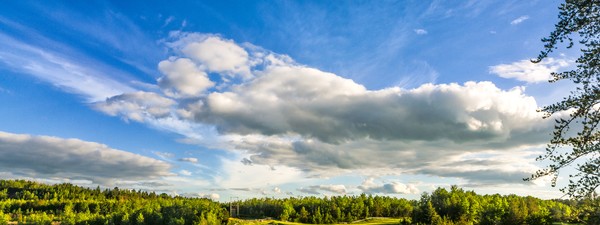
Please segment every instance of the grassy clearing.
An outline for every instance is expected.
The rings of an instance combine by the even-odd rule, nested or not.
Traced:
[[[375,218],[373,219],[369,219],[361,222],[355,223],[352,224],[374,225],[388,225],[395,224],[395,225],[399,224],[399,223],[401,219],[397,218]]]
[[[286,222],[275,220],[246,220],[234,219],[230,219],[228,224],[231,225],[307,225],[303,223]],[[350,224],[371,225],[398,225],[401,219],[393,218],[374,218],[372,219],[368,219],[363,221],[352,223]]]

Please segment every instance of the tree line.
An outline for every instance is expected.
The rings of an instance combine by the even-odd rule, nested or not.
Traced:
[[[23,180],[0,180],[0,225],[4,225],[11,221],[21,224],[40,224],[44,225],[59,221],[61,225],[78,225],[83,224],[96,225],[127,225],[150,224],[162,225],[221,224],[227,221],[229,215],[225,207],[221,204],[208,199],[177,197],[149,192],[114,188],[102,190],[100,188],[92,189],[80,187],[70,184],[63,184],[49,185]]]
[[[479,195],[472,191],[466,191],[456,186],[452,186],[449,190],[440,187],[431,193],[423,193],[419,200],[410,200],[381,196],[375,196],[363,194],[356,196],[337,196],[320,198],[314,197],[307,197],[280,199],[265,198],[259,199],[249,199],[240,202],[240,215],[251,218],[268,217],[276,218],[283,221],[290,221],[317,224],[348,223],[358,220],[373,217],[388,217],[401,218],[401,224],[464,225],[549,225],[555,222],[600,224],[600,201],[588,198],[581,200],[543,200],[529,196],[525,197],[514,195]]]
[[[375,196],[363,194],[355,196],[309,197],[292,197],[283,199],[267,198],[255,198],[234,202],[240,206],[237,215],[243,218],[263,218],[270,217],[277,220],[317,224],[348,223],[371,217],[386,217],[401,218],[401,224],[469,224],[474,225],[519,224],[538,225],[556,222],[600,224],[600,200],[591,197],[580,200],[542,200],[537,198],[512,195],[479,195],[472,191],[466,191],[454,185],[449,189],[439,188],[430,193],[423,193],[418,201],[384,196]],[[11,223],[28,224],[56,224],[67,225],[94,224],[111,225],[175,224],[184,225],[209,224],[227,224],[229,220],[229,203],[220,203],[209,199],[172,196],[165,194],[116,188],[103,190],[99,188],[92,189],[80,187],[70,184],[58,184],[50,185],[22,180],[0,180],[0,225]]]

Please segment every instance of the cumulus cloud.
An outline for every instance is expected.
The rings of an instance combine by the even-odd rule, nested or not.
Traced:
[[[428,33],[427,30],[423,29],[415,29],[414,32],[418,35],[424,35]]]
[[[208,37],[203,40],[192,42],[183,47],[182,52],[187,56],[197,61],[206,67],[210,72],[218,72],[226,74],[230,76],[239,75],[246,77],[250,75],[248,52],[236,44],[232,41],[223,39],[218,37]]]
[[[530,16],[525,15],[523,16],[522,16],[513,20],[512,20],[510,24],[512,25],[516,25],[521,23],[530,18],[528,17]]]
[[[345,185],[341,185],[341,184],[339,185],[319,185],[318,188],[322,190],[334,193],[343,194],[347,193]]]
[[[180,158],[179,161],[186,162],[195,163],[193,164],[198,163],[198,159],[197,158],[189,157],[187,158]]]
[[[172,175],[169,171],[171,166],[166,162],[128,152],[111,148],[102,144],[74,139],[65,139],[47,136],[37,136],[0,132],[0,170],[18,175],[35,178],[40,177],[50,177],[70,179],[83,179],[92,181],[98,184],[110,184],[116,181],[129,180],[148,180]]]
[[[95,106],[98,110],[113,116],[119,115],[126,119],[130,119],[138,122],[142,122],[147,119],[152,118],[160,118],[168,116],[172,112],[170,108],[176,104],[176,102],[155,93],[138,91],[139,92],[128,93],[117,95],[107,99],[103,102],[96,103]]]
[[[528,83],[534,83],[545,82],[553,78],[551,73],[556,72],[562,68],[568,67],[570,64],[568,60],[562,59],[548,58],[538,63],[533,63],[529,60],[523,60],[509,64],[503,64],[492,66],[489,69],[490,73],[492,73],[504,78],[515,79],[520,81],[524,81]]]
[[[237,44],[232,41],[213,36],[188,34],[168,45],[184,57],[192,58],[198,69],[217,73],[223,80],[215,79],[215,89],[188,99],[171,99],[155,94],[157,99],[166,99],[161,111],[147,112],[154,107],[127,95],[117,96],[100,105],[104,112],[141,121],[160,127],[159,121],[178,121],[188,126],[173,126],[168,129],[183,135],[190,140],[196,131],[185,127],[196,125],[212,127],[201,136],[213,135],[212,142],[200,141],[192,142],[214,148],[234,150],[243,155],[237,161],[223,160],[223,168],[229,168],[227,173],[219,175],[215,180],[224,187],[233,187],[243,184],[262,188],[269,180],[253,180],[249,177],[278,177],[271,185],[297,179],[307,174],[311,176],[332,175],[353,171],[367,171],[380,174],[383,168],[390,168],[396,173],[406,173],[461,177],[467,180],[480,174],[485,174],[486,168],[451,173],[429,166],[443,158],[457,157],[462,154],[489,151],[519,152],[524,148],[541,145],[547,141],[547,133],[552,129],[552,123],[541,119],[535,99],[524,94],[521,87],[504,90],[489,82],[467,82],[463,84],[426,84],[410,89],[394,87],[371,91],[350,79],[295,63],[289,57],[275,54],[255,46]],[[402,185],[390,183],[371,189],[383,192],[400,192]],[[245,73],[251,74],[237,81],[228,81],[232,74]],[[499,74],[510,70],[503,67],[493,67],[489,70]],[[325,187],[307,187],[304,192],[321,192]],[[489,162],[507,163],[490,157]],[[212,65],[223,60],[229,62],[223,65]]]
[[[215,177],[215,181],[223,187],[228,188],[235,188],[235,190],[244,190],[248,191],[260,189],[266,186],[273,186],[291,182],[300,182],[305,180],[301,171],[296,168],[290,167],[284,165],[278,166],[278,170],[272,170],[270,166],[266,165],[257,165],[249,166],[245,165],[238,160],[222,159],[221,164],[223,168],[228,168],[223,173],[219,174]],[[241,185],[242,189],[239,188]]]
[[[192,174],[193,173],[187,170],[181,170],[180,169],[179,174],[186,176],[191,176]]]
[[[399,182],[394,182],[381,184],[377,184],[374,182],[374,178],[368,178],[357,188],[366,193],[379,194],[418,194],[419,190],[412,184],[407,185]]]
[[[537,106],[534,99],[523,94],[521,89],[517,88],[507,91],[501,90],[489,82],[468,82],[464,85],[452,84],[426,85],[410,90],[392,88],[375,91],[367,91],[364,87],[353,82],[328,73],[306,68],[289,67],[283,68],[278,67],[253,82],[239,86],[230,92],[211,93],[207,98],[205,107],[195,113],[198,122],[214,124],[222,134],[249,134],[276,135],[297,134],[307,138],[313,138],[326,143],[340,144],[346,141],[361,139],[380,140],[431,141],[446,139],[456,142],[469,142],[492,141],[509,138],[511,132],[526,131],[535,126],[541,116],[536,113]]]
[[[245,165],[252,165],[252,161],[251,160],[247,158],[244,158],[240,161]]]
[[[158,65],[159,69],[165,76],[158,79],[158,83],[168,97],[197,97],[204,93],[207,88],[214,86],[213,82],[209,80],[207,73],[199,69],[196,64],[189,59],[185,58],[180,58],[173,60],[167,60],[161,61]]]
[[[210,199],[216,201],[220,199],[220,195],[217,193],[184,193],[180,195],[186,197],[199,198],[203,198]]]

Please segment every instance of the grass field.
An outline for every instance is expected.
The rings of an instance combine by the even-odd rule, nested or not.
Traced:
[[[275,220],[246,220],[234,219],[230,219],[229,224],[232,225],[305,225],[304,223],[286,222],[279,221]],[[371,225],[398,225],[401,219],[395,218],[375,218],[369,219],[364,221],[352,223],[350,224]]]

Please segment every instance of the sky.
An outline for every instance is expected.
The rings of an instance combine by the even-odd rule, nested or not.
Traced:
[[[554,122],[535,110],[567,96],[572,85],[566,82],[548,83],[550,73],[573,68],[577,52],[560,48],[539,64],[529,62],[544,48],[541,39],[552,31],[557,20],[559,1],[520,1],[516,0],[480,1],[413,1],[121,1],[8,1],[0,9],[0,127],[0,179],[27,179],[50,183],[70,182],[78,185],[127,188],[227,201],[236,198],[375,194],[414,199],[437,188],[455,185],[484,194],[514,194],[550,198],[563,196],[546,178],[527,183],[522,180],[548,163],[534,161],[550,138]],[[566,185],[568,177],[560,175],[557,186]]]

